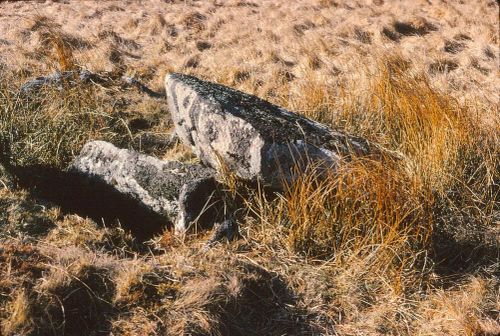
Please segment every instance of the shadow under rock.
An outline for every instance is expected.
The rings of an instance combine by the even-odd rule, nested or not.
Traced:
[[[35,197],[56,205],[60,207],[63,213],[75,213],[82,217],[88,217],[92,219],[99,225],[114,226],[119,225],[141,242],[145,241],[160,233],[166,228],[172,227],[172,223],[163,216],[151,210],[135,200],[117,191],[111,186],[96,178],[90,178],[78,172],[63,171],[44,165],[31,165],[33,166],[15,167],[11,168],[11,172],[15,177],[18,186],[27,190]]]

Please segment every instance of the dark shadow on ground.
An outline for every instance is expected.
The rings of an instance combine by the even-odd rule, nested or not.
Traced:
[[[496,268],[496,272],[500,277],[500,271],[497,270],[500,265],[500,245],[471,239],[467,240],[459,239],[451,232],[438,229],[435,233],[432,242],[431,254],[432,258],[436,264],[435,270],[437,274],[445,276],[464,276],[470,274],[477,274],[483,272],[488,272]]]
[[[69,282],[63,283],[41,294],[38,299],[39,304],[34,309],[33,314],[38,321],[35,331],[35,335],[109,335],[112,328],[111,322],[117,311],[111,302],[115,293],[115,285],[110,277],[109,270],[95,266],[89,265],[83,268],[76,277]]]
[[[129,231],[139,241],[145,241],[160,233],[165,229],[171,227],[172,223],[162,216],[147,208],[137,201],[117,191],[111,186],[96,178],[90,178],[79,173],[64,171],[44,165],[31,165],[33,166],[15,167],[11,168],[11,174],[15,176],[17,185],[22,188],[27,190],[35,197],[59,206],[64,214],[69,213],[77,214],[82,217],[88,217],[94,220],[98,225],[113,226],[120,225],[124,230]]]

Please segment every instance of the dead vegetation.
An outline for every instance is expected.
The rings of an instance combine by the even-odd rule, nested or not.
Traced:
[[[194,1],[151,2],[161,10],[153,21],[129,16],[122,3],[82,4],[87,20],[121,19],[123,24],[115,31],[99,27],[95,40],[87,31],[80,37],[73,23],[60,24],[54,10],[73,10],[58,2],[48,4],[45,14],[27,17],[26,31],[11,29],[5,35],[23,36],[26,46],[10,45],[0,52],[21,55],[16,61],[0,63],[0,147],[2,151],[0,177],[0,335],[14,335],[360,335],[497,335],[500,331],[499,250],[499,119],[497,102],[498,40],[490,25],[498,19],[484,14],[481,22],[472,22],[467,12],[485,13],[499,8],[494,2],[483,1],[476,8],[465,4],[429,5],[428,18],[415,14],[415,7],[375,0],[369,10],[398,17],[399,21],[381,16],[371,26],[357,19],[369,14],[355,1],[296,2],[284,8],[280,1],[262,2],[229,1],[222,6]],[[159,142],[171,132],[164,104],[116,84],[82,84],[42,89],[36,96],[19,95],[19,86],[32,75],[77,67],[103,71],[111,78],[130,73],[159,87],[165,71],[186,71],[256,94],[317,120],[367,138],[383,147],[385,156],[347,162],[321,182],[309,171],[281,194],[269,195],[258,189],[245,195],[245,206],[240,219],[241,239],[218,245],[205,252],[202,248],[208,232],[178,238],[168,230],[143,243],[114,222],[90,220],[39,197],[31,182],[20,188],[19,178],[37,179],[31,172],[64,168],[88,139],[101,139],[167,158],[194,160],[186,147]],[[265,10],[267,21],[285,15],[289,20],[257,24],[257,33],[248,31],[253,11]],[[22,2],[0,4],[1,13],[9,13]],[[428,50],[420,61],[411,55],[422,48]],[[227,183],[234,193],[238,182],[227,176]],[[191,8],[181,16],[173,17],[184,5]],[[343,24],[331,24],[338,16],[347,18]]]

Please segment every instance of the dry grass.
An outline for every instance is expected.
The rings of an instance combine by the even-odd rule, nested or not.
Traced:
[[[30,320],[31,317],[29,304],[30,304],[25,292],[22,289],[17,292],[11,294],[13,299],[10,305],[9,305],[7,314],[8,318],[3,321],[2,325],[2,329],[5,334],[13,334],[21,328],[30,328],[32,323]]]
[[[396,246],[411,245],[412,241],[408,241],[413,236],[414,240],[425,244],[433,227],[422,216],[422,206],[412,193],[411,186],[406,185],[408,180],[404,175],[379,162],[362,159],[343,165],[336,173],[318,183],[315,173],[304,176],[288,190],[284,203],[290,222],[289,242],[297,251],[323,257],[345,253],[352,256],[372,254],[374,250],[392,247],[395,254],[399,250]],[[382,264],[390,264],[390,260],[381,260]]]
[[[327,124],[375,142],[384,154],[379,157],[355,158],[319,179],[313,167],[280,194],[244,188],[229,171],[225,175],[227,202],[234,206],[236,197],[244,198],[244,209],[238,212],[242,238],[203,251],[208,232],[178,238],[168,231],[143,244],[119,227],[68,213],[39,197],[28,182],[24,191],[0,168],[0,335],[284,335],[497,335],[500,331],[499,229],[500,117],[498,113],[498,65],[497,5],[494,1],[442,3],[377,1],[239,1],[205,2],[183,1],[150,1],[147,8],[140,2],[46,2],[43,6],[26,2],[0,3],[0,163],[28,176],[40,170],[62,170],[88,139],[102,139],[167,159],[196,160],[187,148],[158,141],[172,131],[165,104],[121,87],[115,79],[124,74],[133,75],[159,90],[165,73],[172,70],[190,73],[255,94]],[[81,67],[100,72],[110,80],[102,85],[64,83],[61,88],[45,88],[31,96],[19,95],[19,85],[38,74]]]
[[[499,316],[498,311],[499,295],[498,288],[495,289],[496,283],[481,279],[472,278],[467,284],[446,292],[442,291],[438,291],[424,304],[420,308],[423,317],[422,321],[427,321],[418,326],[422,335],[448,335],[452,334],[471,335],[494,335],[500,333],[500,327],[498,323]],[[484,314],[486,310],[494,313]]]

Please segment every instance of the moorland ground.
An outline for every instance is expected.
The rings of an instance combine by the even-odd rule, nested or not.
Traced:
[[[0,140],[3,166],[0,170],[0,335],[164,335],[272,335],[295,334],[356,335],[497,335],[500,331],[499,248],[500,242],[498,68],[499,56],[498,1],[369,1],[297,0],[241,1],[154,0],[150,1],[9,1],[0,3]],[[347,162],[333,175],[320,183],[308,172],[284,192],[273,198],[257,190],[249,194],[240,220],[241,239],[201,251],[208,232],[176,237],[168,228],[144,242],[114,222],[93,221],[39,196],[47,172],[63,170],[89,139],[101,139],[165,159],[197,161],[188,148],[161,143],[173,130],[165,100],[150,98],[119,80],[130,75],[161,93],[165,73],[172,71],[187,73],[251,93],[336,128],[380,144],[397,157],[380,160],[361,159]],[[19,93],[20,85],[36,76],[84,68],[107,78],[106,82],[47,87],[28,97]],[[227,175],[228,184],[236,193],[238,181]]]

